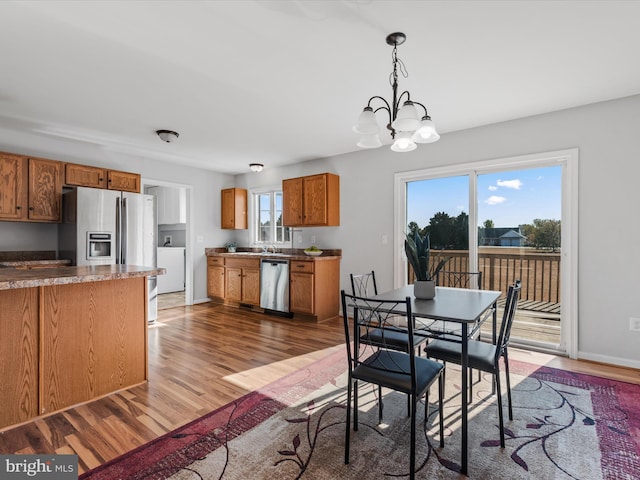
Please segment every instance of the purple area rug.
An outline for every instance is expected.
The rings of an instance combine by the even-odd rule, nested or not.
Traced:
[[[360,429],[351,436],[351,464],[344,465],[346,353],[337,352],[266,387],[250,394],[81,476],[85,480],[145,479],[331,479],[401,478],[408,476],[409,421],[405,396],[390,392],[383,393],[384,423],[377,423],[377,389],[364,386],[360,393]],[[509,422],[505,405],[506,449],[499,448],[497,405],[491,393],[491,375],[474,385],[474,396],[469,415],[469,479],[640,479],[640,386],[561,370],[511,361],[514,420]],[[437,408],[431,404],[429,419],[424,423],[424,408],[420,408],[417,448],[417,478],[440,479],[459,479],[460,441],[460,371],[449,363],[445,399],[445,448],[438,448]],[[435,389],[428,400],[435,402],[438,396]]]

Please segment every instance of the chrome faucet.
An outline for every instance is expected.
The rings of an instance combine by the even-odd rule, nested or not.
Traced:
[[[277,248],[276,246],[272,244],[269,248],[271,248],[273,253],[276,254],[274,253],[279,253],[277,252]]]

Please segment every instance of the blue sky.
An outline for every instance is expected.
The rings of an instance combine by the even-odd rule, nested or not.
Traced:
[[[481,226],[486,219],[491,219],[496,227],[512,227],[526,223],[530,224],[536,218],[561,220],[561,167],[546,167],[542,168],[509,171],[497,173],[483,174],[478,177],[478,221]],[[427,180],[409,183],[407,189],[407,212],[409,221],[415,221],[422,227],[426,225],[434,213],[443,211],[452,216],[457,216],[462,211],[469,213],[468,176],[460,176]]]

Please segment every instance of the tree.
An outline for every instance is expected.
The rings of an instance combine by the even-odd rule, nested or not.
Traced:
[[[543,219],[534,219],[532,224],[526,224],[521,226],[522,234],[526,236],[529,244],[534,247],[542,249],[549,248],[555,253],[561,245],[561,220]]]
[[[489,219],[488,219],[483,222],[483,228],[494,228],[494,224],[493,220]]]

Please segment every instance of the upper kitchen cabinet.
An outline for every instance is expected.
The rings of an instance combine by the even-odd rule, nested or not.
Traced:
[[[104,188],[114,190],[140,193],[141,185],[141,178],[140,174],[105,169],[98,167],[67,163],[65,170],[65,184],[68,185],[89,187],[96,188]]]
[[[35,158],[29,158],[29,187],[28,191],[29,205],[29,209],[28,216],[29,220],[45,222],[60,222],[62,217],[62,210],[61,206],[62,194],[63,174],[64,164],[58,161]]]
[[[111,190],[126,191],[136,193],[140,193],[141,189],[141,178],[140,174],[112,170],[108,170],[107,175],[107,188]]]
[[[181,224],[186,223],[186,188],[178,188],[158,186],[146,189],[146,193],[152,194],[156,196],[157,209],[158,213],[158,225],[175,224]]]
[[[248,229],[247,210],[247,190],[239,188],[230,188],[221,190],[221,229]]]
[[[61,206],[63,163],[51,160],[26,157],[12,154],[0,153],[0,220],[47,222],[61,222]]]
[[[288,226],[340,226],[340,211],[339,176],[331,173],[320,174],[283,180],[282,186],[283,192],[283,225]]]
[[[4,153],[0,153],[0,220],[26,220],[28,213],[27,204],[28,176],[27,163],[26,158],[18,155]]]
[[[65,167],[65,184],[68,185],[81,186],[97,188],[106,188],[107,184],[107,170],[103,168],[67,163]]]

